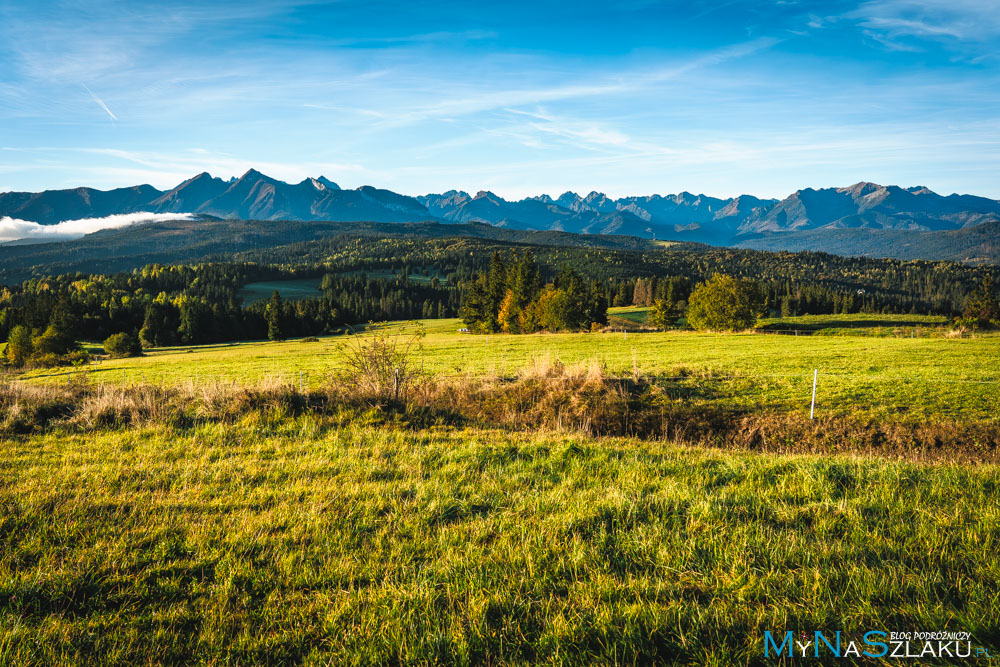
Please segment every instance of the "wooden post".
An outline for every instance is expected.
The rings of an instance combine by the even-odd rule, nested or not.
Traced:
[[[810,419],[813,420],[814,418],[815,403],[816,397],[817,380],[818,374],[818,369],[814,369],[814,378],[812,394],[812,400],[810,414]]]

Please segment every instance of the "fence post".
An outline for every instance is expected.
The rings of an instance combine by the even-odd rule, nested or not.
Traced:
[[[814,414],[816,395],[817,381],[818,373],[818,369],[814,369],[814,378],[812,394],[812,400],[810,414],[810,419],[813,420],[814,418]]]

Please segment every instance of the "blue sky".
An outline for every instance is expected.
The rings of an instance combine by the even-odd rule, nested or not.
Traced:
[[[488,189],[508,197],[599,190],[614,196],[688,191],[727,196],[743,193],[780,197],[802,187],[843,186],[862,180],[1000,197],[1000,14],[994,0],[885,0],[878,2],[652,2],[349,2],[92,2],[35,3],[0,0],[0,191],[148,183],[165,189],[203,170],[228,178],[252,167],[288,181],[322,174],[348,188],[370,183],[408,194]]]

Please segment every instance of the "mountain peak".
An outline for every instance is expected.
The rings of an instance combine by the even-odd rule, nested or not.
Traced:
[[[274,180],[253,168],[249,168],[238,180],[265,180],[271,182],[275,181]]]
[[[839,189],[840,192],[846,193],[855,196],[866,196],[872,193],[885,189],[883,186],[875,183],[862,181],[848,187]]]
[[[557,204],[565,207],[569,207],[582,201],[582,198],[576,193],[572,191],[566,191],[553,201]]]
[[[336,183],[328,179],[325,176],[321,175],[314,180],[321,184],[328,189],[333,190],[341,190],[341,187]]]

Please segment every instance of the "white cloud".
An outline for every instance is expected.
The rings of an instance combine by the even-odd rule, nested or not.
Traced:
[[[848,14],[848,18],[858,19],[861,26],[895,44],[894,40],[900,38],[913,38],[933,40],[947,40],[966,48],[971,48],[973,43],[990,41],[1000,35],[1000,13],[995,0],[870,0],[860,4],[856,10]]]
[[[117,229],[139,223],[192,219],[193,215],[189,213],[180,213],[160,214],[143,212],[114,215],[102,218],[90,218],[64,221],[56,224],[46,225],[35,222],[6,217],[0,218],[0,242],[23,240],[40,242],[72,240],[103,229]]]

